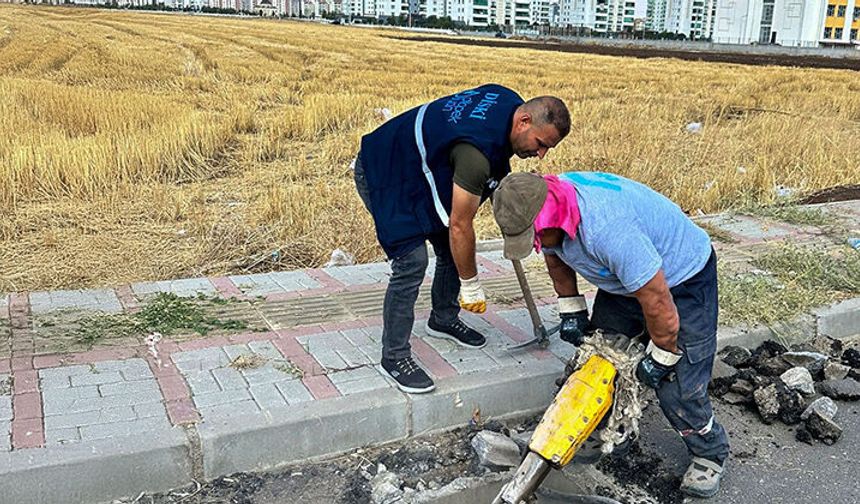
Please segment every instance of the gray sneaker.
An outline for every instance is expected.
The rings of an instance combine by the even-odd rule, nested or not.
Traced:
[[[705,498],[713,497],[719,491],[720,483],[724,470],[725,462],[722,464],[703,458],[693,456],[692,461],[683,477],[680,489],[683,493],[696,497]]]

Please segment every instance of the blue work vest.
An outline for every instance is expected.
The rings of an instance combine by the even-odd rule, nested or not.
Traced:
[[[423,243],[427,236],[442,231],[448,226],[453,192],[453,170],[449,162],[450,151],[455,144],[465,142],[473,145],[490,161],[491,175],[483,191],[482,201],[487,199],[503,177],[510,172],[510,158],[513,154],[509,139],[514,112],[524,101],[513,91],[500,85],[488,84],[430,102],[393,118],[361,139],[361,157],[369,192],[371,208],[379,241],[389,258],[401,257]]]

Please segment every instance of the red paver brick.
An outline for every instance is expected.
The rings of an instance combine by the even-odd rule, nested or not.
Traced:
[[[325,375],[326,369],[319,364],[314,357],[307,353],[303,353],[290,356],[289,361],[302,370],[305,376],[310,376]]]
[[[33,367],[36,369],[42,369],[56,367],[63,365],[63,356],[59,355],[41,355],[39,356],[33,356]]]
[[[125,312],[134,313],[140,311],[140,304],[130,285],[122,285],[114,289],[116,295]]]
[[[359,319],[354,320],[342,321],[341,322],[325,323],[320,324],[320,326],[323,330],[323,332],[335,332],[366,327],[363,321]]]
[[[301,346],[295,338],[291,337],[285,337],[281,338],[273,339],[273,343],[278,350],[287,358],[298,355],[306,355],[307,353],[305,349]]]
[[[221,336],[217,337],[200,339],[179,343],[179,349],[182,351],[189,351],[222,346],[229,345],[230,343],[226,337]]]
[[[222,298],[227,299],[234,298],[242,300],[247,299],[247,298],[238,286],[236,286],[230,278],[222,276],[223,277],[210,277],[209,279]]]
[[[278,338],[295,338],[301,336],[306,336],[316,334],[321,334],[326,332],[321,325],[309,325],[305,326],[276,330],[275,332]]]
[[[544,360],[556,357],[549,350],[537,348],[530,348],[529,353],[533,355],[536,359],[540,360]]]
[[[16,392],[13,396],[13,407],[14,421],[32,419],[41,419],[43,415],[41,394],[38,392],[20,393]]]
[[[533,335],[527,334],[517,327],[511,324],[497,313],[493,311],[489,311],[484,314],[485,319],[493,325],[494,327],[502,332],[512,340],[517,343],[523,342],[533,338]]]
[[[314,297],[341,292],[345,290],[345,286],[326,286],[326,287],[314,289],[295,291],[296,295],[299,297]]]
[[[173,401],[192,397],[191,394],[185,381],[182,376],[177,373],[173,374],[166,374],[156,375],[156,378],[165,400],[168,401]]]
[[[9,311],[14,313],[15,312],[22,312],[22,310],[25,315],[29,314],[30,303],[29,302],[29,292],[25,291],[10,294],[9,301]]]
[[[26,370],[33,369],[33,357],[31,356],[20,357],[16,356],[11,359],[11,370],[14,371]]]
[[[228,336],[228,338],[231,343],[238,344],[243,344],[251,342],[271,340],[277,337],[275,333],[271,332],[254,332],[250,333],[246,333]]]
[[[190,398],[173,401],[167,401],[165,405],[169,419],[173,425],[196,423],[200,421],[200,416]]]
[[[345,285],[321,269],[309,269],[304,272],[312,278],[324,286],[324,289],[342,289]]]
[[[12,425],[12,445],[13,449],[18,449],[35,448],[43,446],[45,441],[44,436],[44,430],[43,423],[41,418],[32,418],[30,419],[13,420]]]
[[[361,320],[365,327],[379,327],[383,325],[383,320],[382,316],[374,316],[362,319]]]
[[[101,348],[68,356],[76,363],[93,363],[114,360],[122,360],[132,358],[139,355],[139,347],[115,347],[113,348]]]
[[[306,376],[301,380],[315,399],[324,399],[342,396],[326,375],[319,375],[317,376]]]
[[[459,373],[437,352],[421,338],[411,338],[412,352],[421,362],[435,377],[440,379],[455,376]]]
[[[15,394],[38,392],[39,388],[38,372],[34,370],[19,370],[14,373],[13,378],[14,388]]]

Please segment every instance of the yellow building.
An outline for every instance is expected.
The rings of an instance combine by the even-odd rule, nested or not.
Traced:
[[[822,37],[821,44],[834,45],[847,45],[851,44],[860,45],[860,39],[858,33],[860,30],[860,0],[827,0],[827,4]]]

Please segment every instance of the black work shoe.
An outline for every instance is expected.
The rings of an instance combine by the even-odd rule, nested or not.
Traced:
[[[468,348],[478,349],[486,346],[486,339],[477,331],[469,327],[458,318],[454,320],[451,324],[445,325],[435,322],[431,316],[427,322],[425,329],[426,333],[430,336],[452,340],[462,346]]]
[[[399,389],[405,392],[414,394],[430,392],[435,389],[435,385],[433,381],[422,368],[417,365],[411,356],[405,358],[396,360],[382,359],[381,365],[388,375],[395,380]]]

